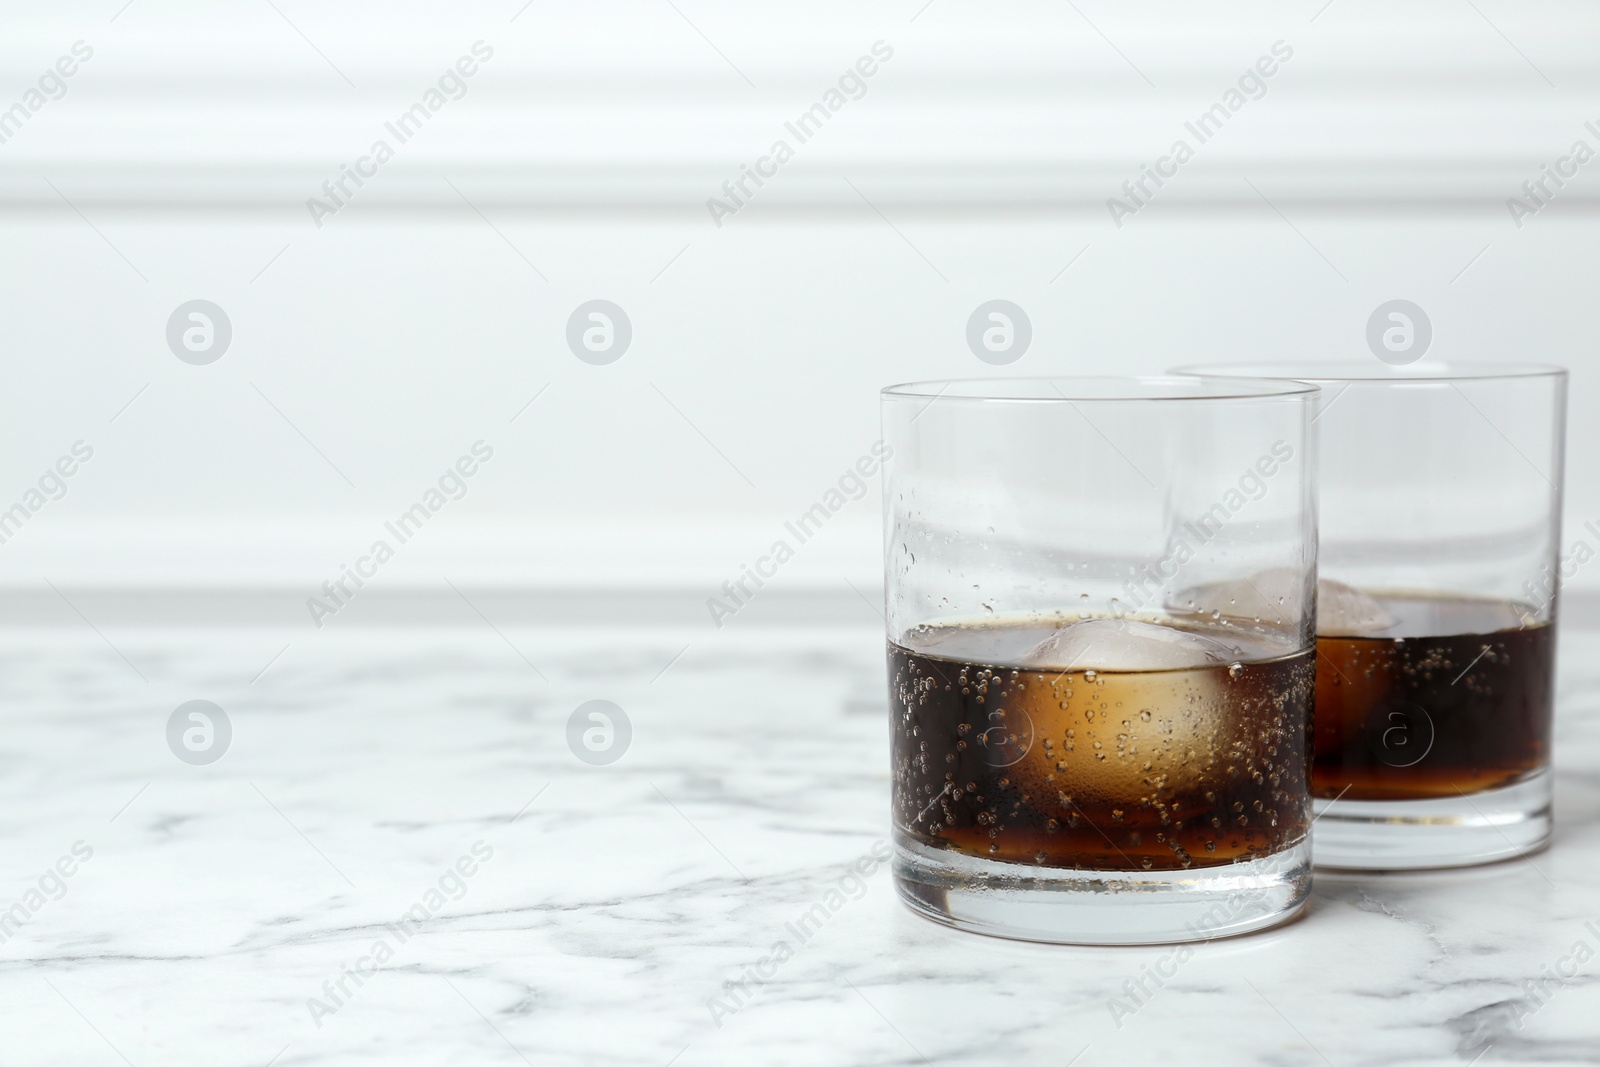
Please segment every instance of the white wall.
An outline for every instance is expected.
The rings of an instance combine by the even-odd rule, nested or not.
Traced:
[[[966,316],[984,299],[1013,299],[1034,321],[1033,349],[1004,373],[1135,373],[1208,359],[1363,356],[1365,319],[1380,301],[1406,296],[1430,312],[1439,357],[1563,362],[1573,368],[1570,528],[1600,516],[1600,432],[1591,424],[1600,389],[1591,310],[1600,207],[1592,165],[1519,230],[1504,200],[1581,136],[1600,149],[1594,12],[1559,3],[1503,10],[1425,4],[1396,22],[1378,7],[1340,0],[1322,13],[1242,6],[1201,19],[1170,10],[1144,30],[1113,7],[1018,6],[999,16],[967,3],[788,6],[759,14],[726,4],[678,4],[733,62],[731,66],[670,5],[589,5],[579,14],[478,3],[460,14],[279,4],[332,65],[267,6],[241,14],[138,0],[111,23],[29,13],[0,43],[0,108],[77,39],[94,40],[95,58],[0,151],[0,295],[9,383],[0,424],[0,509],[81,437],[95,457],[0,550],[0,582],[18,586],[272,585],[309,592],[355,557],[477,439],[496,456],[383,572],[383,583],[716,587],[809,507],[877,437],[876,388],[896,380],[994,373],[965,348]],[[478,38],[495,41],[496,57],[347,208],[317,229],[303,201]],[[715,227],[703,202],[877,39],[893,40],[896,58],[735,218]],[[1277,39],[1295,41],[1296,55],[1146,209],[1116,228],[1103,203]],[[877,488],[847,509],[780,577],[795,587],[877,581]],[[180,363],[163,338],[173,308],[200,296],[224,307],[236,331],[230,352],[210,367]],[[565,346],[567,315],[597,296],[622,305],[635,327],[631,350],[610,367],[583,364]]]

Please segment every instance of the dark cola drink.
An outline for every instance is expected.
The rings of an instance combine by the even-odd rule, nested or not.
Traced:
[[[1305,838],[1309,817],[1310,710],[1314,681],[1314,650],[1288,651],[1234,630],[1161,620],[1091,619],[1073,623],[1036,617],[983,624],[922,626],[889,646],[895,827],[903,843],[1018,864],[1092,871],[1168,871],[1217,866],[1275,855]]]
[[[1313,790],[1317,798],[1356,800],[1418,800],[1454,798],[1517,784],[1549,765],[1555,632],[1549,622],[1531,622],[1532,614],[1506,602],[1466,598],[1374,595],[1379,618],[1342,634],[1321,633],[1315,703]]]

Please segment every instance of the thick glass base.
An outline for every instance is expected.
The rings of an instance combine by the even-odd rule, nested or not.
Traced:
[[[1550,771],[1544,770],[1524,781],[1506,788],[1442,799],[1393,801],[1314,800],[1315,820],[1312,832],[1317,866],[1335,869],[1368,870],[1412,870],[1468,866],[1507,859],[1541,849],[1548,841],[1552,829]]]
[[[932,848],[897,832],[894,874],[899,895],[911,908],[929,919],[963,930],[1028,941],[1092,945],[1136,945],[1202,941],[1264,929],[1290,920],[1304,908],[1310,887],[1311,853],[1308,838],[1274,856],[1216,867],[1166,872],[1121,872],[1068,870],[972,858],[953,851]]]

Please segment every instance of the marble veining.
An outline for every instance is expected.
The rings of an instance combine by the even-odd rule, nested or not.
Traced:
[[[824,629],[400,631],[139,630],[10,635],[0,647],[0,823],[8,848],[0,879],[0,1056],[27,1064],[677,1064],[1233,1063],[1367,1065],[1600,1062],[1600,633],[1569,631],[1562,639],[1554,847],[1539,855],[1455,873],[1319,876],[1307,917],[1277,931],[1187,948],[1094,949],[1035,946],[955,933],[917,918],[897,903],[881,853],[887,834],[887,734],[881,638],[866,626]],[[223,707],[234,732],[226,755],[208,766],[186,765],[167,747],[167,717],[191,698]],[[616,702],[633,726],[629,750],[608,767],[581,763],[568,747],[568,715],[593,698]]]

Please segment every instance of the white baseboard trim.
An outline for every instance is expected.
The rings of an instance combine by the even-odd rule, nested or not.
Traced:
[[[316,622],[307,606],[305,589],[291,588],[0,587],[0,629],[34,628],[257,627],[305,630],[398,627],[460,627],[619,628],[652,627],[703,629],[707,634],[750,627],[833,625],[882,626],[881,586],[840,583],[835,587],[807,586],[762,589],[719,627],[706,606],[707,590],[687,588],[542,588],[471,585],[366,589]],[[1564,594],[1560,612],[1563,625],[1583,629],[1600,628],[1600,592],[1583,590]]]

